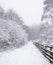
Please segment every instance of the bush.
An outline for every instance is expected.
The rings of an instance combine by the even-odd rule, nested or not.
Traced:
[[[27,35],[25,31],[25,30],[22,29],[22,26],[13,21],[9,20],[0,19],[0,47],[1,49],[5,49],[6,51],[6,49],[16,47],[16,48],[21,46],[27,43]]]

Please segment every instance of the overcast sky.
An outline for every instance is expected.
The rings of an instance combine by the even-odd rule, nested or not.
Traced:
[[[24,21],[26,23],[24,24],[31,25],[35,23],[36,24],[40,23],[41,19],[41,17],[43,10],[42,12],[43,8],[42,9],[43,5],[43,2],[42,4],[43,0],[0,0],[0,5],[6,10],[10,9],[8,8],[12,8],[19,14],[20,18],[21,16]]]

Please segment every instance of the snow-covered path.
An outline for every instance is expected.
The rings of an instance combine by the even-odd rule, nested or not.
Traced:
[[[33,42],[29,42],[29,43],[22,47],[23,48],[15,49],[15,50],[10,52],[9,50],[9,52],[5,52],[2,54],[0,54],[0,65],[51,65],[48,61],[41,53],[32,43]]]

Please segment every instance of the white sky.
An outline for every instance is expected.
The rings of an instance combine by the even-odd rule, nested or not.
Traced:
[[[42,4],[43,0],[0,0],[0,5],[6,10],[10,9],[8,8],[12,8],[19,14],[20,18],[21,16],[22,18],[27,25],[31,25],[35,23],[36,24],[40,23],[41,19],[42,12],[43,2]]]

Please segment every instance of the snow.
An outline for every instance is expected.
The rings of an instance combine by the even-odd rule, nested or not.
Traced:
[[[6,52],[0,53],[0,65],[51,65],[49,62],[41,53],[32,43],[33,42],[27,42],[29,43],[24,46],[20,48],[16,49],[15,50]]]

